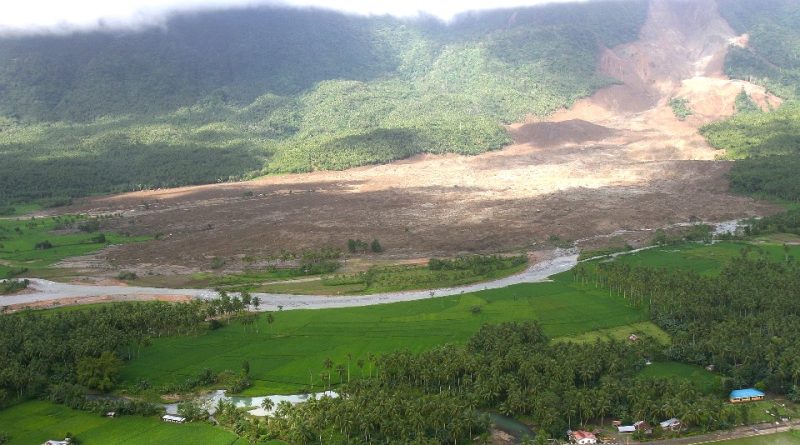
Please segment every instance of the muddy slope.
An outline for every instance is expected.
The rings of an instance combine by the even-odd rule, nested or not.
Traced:
[[[533,119],[508,127],[516,143],[506,149],[473,157],[447,156],[421,156],[400,162],[345,171],[271,177],[249,182],[143,192],[88,199],[67,211],[123,212],[126,219],[110,221],[108,228],[133,233],[164,233],[164,240],[120,247],[104,255],[110,269],[129,268],[157,273],[165,265],[207,269],[213,256],[226,257],[230,268],[242,267],[241,255],[265,256],[279,252],[327,245],[344,246],[348,238],[379,239],[386,249],[385,257],[405,258],[462,253],[536,249],[553,235],[566,239],[577,239],[627,229],[651,228],[697,219],[716,221],[771,212],[776,209],[729,193],[725,175],[731,165],[713,159],[718,155],[696,132],[704,122],[731,114],[733,99],[744,87],[757,101],[778,103],[757,86],[724,78],[721,67],[730,41],[741,41],[719,15],[714,0],[652,0],[649,16],[638,41],[603,51],[598,69],[624,83],[607,88],[544,121]],[[672,97],[686,97],[697,113],[685,121],[677,121],[667,103]]]

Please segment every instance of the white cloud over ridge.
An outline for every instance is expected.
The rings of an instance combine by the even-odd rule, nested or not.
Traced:
[[[548,3],[569,3],[577,0],[347,0],[71,0],[7,0],[0,13],[0,33],[10,34],[52,33],[99,29],[134,29],[142,27],[163,25],[171,14],[190,11],[236,8],[266,5],[276,5],[306,7],[316,7],[363,15],[392,15],[402,17],[413,17],[422,12],[447,21],[459,13],[467,11],[537,5]]]

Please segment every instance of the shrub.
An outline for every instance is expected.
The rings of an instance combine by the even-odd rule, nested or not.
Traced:
[[[219,269],[223,267],[226,263],[226,262],[223,258],[219,257],[214,257],[212,260],[211,264],[211,268],[214,269]]]
[[[45,250],[49,249],[53,247],[52,243],[47,240],[44,241],[36,243],[34,247],[35,247],[36,250]]]
[[[118,279],[128,281],[137,279],[138,277],[136,273],[131,271],[121,271],[117,276]]]

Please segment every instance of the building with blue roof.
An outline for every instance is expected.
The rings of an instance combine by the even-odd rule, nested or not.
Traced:
[[[741,389],[735,390],[730,393],[730,399],[731,403],[740,403],[747,402],[764,400],[765,396],[765,393],[756,389],[752,388],[747,388],[745,389]]]

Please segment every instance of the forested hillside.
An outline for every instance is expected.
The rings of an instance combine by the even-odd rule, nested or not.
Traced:
[[[745,96],[737,100],[737,115],[728,120],[706,126],[702,131],[712,145],[726,150],[726,157],[737,160],[730,176],[732,188],[740,192],[771,196],[791,200],[800,200],[800,183],[796,174],[800,165],[800,77],[800,19],[800,4],[790,0],[721,0],[720,11],[739,34],[749,33],[749,42],[746,48],[732,47],[726,61],[726,70],[729,76],[749,80],[761,84],[787,102],[777,111],[754,109]]]
[[[502,126],[530,114],[545,115],[614,82],[596,73],[598,48],[633,40],[646,16],[646,1],[611,1],[468,14],[448,25],[436,21],[354,17],[316,10],[258,9],[184,15],[171,19],[165,28],[115,34],[103,33],[0,38],[0,175],[0,203],[229,180],[267,173],[338,169],[393,160],[422,152],[471,154],[499,148],[510,141]]]

